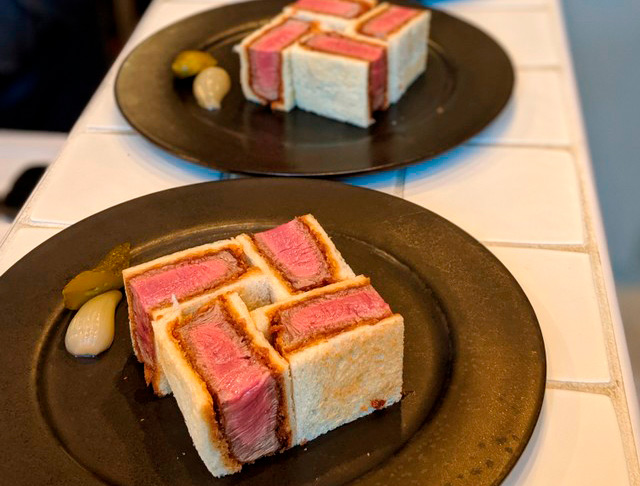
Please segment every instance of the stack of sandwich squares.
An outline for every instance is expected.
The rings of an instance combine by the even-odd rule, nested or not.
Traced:
[[[378,110],[384,110],[399,100],[409,87],[426,68],[430,11],[385,3],[376,6],[376,0],[298,0],[264,26],[246,37],[236,48],[241,60],[240,80],[246,99],[280,110],[289,111],[295,106],[317,114],[366,128],[374,122],[372,114]]]
[[[173,392],[197,450],[212,475],[219,477],[239,471],[242,465],[306,442],[348,422],[398,402],[401,398],[404,324],[402,316],[393,313],[366,276],[356,276],[319,223],[310,214],[271,229],[185,250],[128,269],[123,272],[128,303],[131,337],[135,355],[144,366],[146,380],[160,397]]]

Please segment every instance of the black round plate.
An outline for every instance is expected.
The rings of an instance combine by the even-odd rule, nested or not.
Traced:
[[[545,352],[539,326],[529,302],[512,276],[483,246],[453,224],[423,208],[386,194],[328,181],[280,179],[243,179],[182,187],[146,196],[101,212],[59,233],[18,262],[0,278],[0,294],[3,304],[2,340],[0,344],[0,445],[4,452],[0,475],[9,484],[153,484],[332,485],[354,480],[363,484],[417,483],[484,486],[497,484],[507,475],[527,444],[540,411],[545,385]],[[174,398],[156,399],[144,385],[142,369],[133,356],[128,332],[126,303],[121,303],[116,314],[116,339],[111,349],[96,359],[75,359],[64,351],[64,334],[72,313],[62,308],[61,290],[66,281],[83,269],[90,268],[115,244],[130,240],[134,249],[134,263],[238,233],[267,228],[308,212],[317,216],[355,271],[367,274],[393,309],[405,316],[404,398],[401,403],[328,433],[317,440],[244,468],[240,474],[217,480],[210,476],[194,449]]]
[[[288,0],[259,0],[225,6],[199,14],[169,26],[140,44],[121,65],[115,88],[116,98],[121,111],[130,124],[149,140],[179,157],[220,170],[260,174],[299,176],[340,175],[383,170],[423,161],[462,143],[485,127],[502,109],[510,97],[514,80],[513,70],[507,55],[491,38],[473,26],[442,12],[433,10],[430,35],[428,67],[397,104],[375,116],[377,122],[366,130],[296,109],[288,113],[274,112],[244,99],[239,82],[239,57],[231,50],[240,40],[282,9]],[[208,49],[232,77],[232,88],[219,111],[211,112],[198,107],[191,92],[191,80],[174,81],[170,69],[173,58],[183,49]]]

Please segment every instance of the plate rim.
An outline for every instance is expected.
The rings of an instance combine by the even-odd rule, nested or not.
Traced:
[[[531,438],[541,412],[545,392],[547,364],[543,335],[536,315],[530,301],[515,278],[502,262],[483,245],[465,231],[445,218],[423,207],[400,198],[367,188],[358,187],[332,181],[325,181],[313,179],[249,178],[221,181],[207,182],[169,189],[137,198],[107,209],[93,215],[67,228],[46,241],[19,260],[0,277],[0,292],[5,289],[7,281],[17,277],[13,275],[35,255],[55,246],[59,240],[73,236],[73,232],[82,232],[84,227],[126,209],[134,201],[141,202],[155,198],[170,199],[181,192],[196,191],[203,191],[223,186],[238,186],[240,191],[245,186],[250,186],[255,184],[277,186],[283,184],[298,185],[303,186],[307,184],[325,186],[329,189],[339,187],[357,193],[368,194],[373,197],[389,201],[400,201],[422,213],[426,213],[452,228],[470,244],[480,251],[505,273],[512,287],[531,313],[542,352],[538,364],[540,368],[538,387],[536,391],[536,401],[535,412],[528,420],[524,438],[518,444],[503,472],[500,481],[504,480],[520,458]],[[401,456],[408,443],[395,454]],[[385,466],[383,463],[375,467],[373,472]],[[3,377],[0,381],[0,385],[7,378]],[[370,470],[364,477],[372,473]],[[426,422],[420,428],[426,427]],[[0,420],[6,424],[6,420]],[[156,241],[153,239],[145,241]]]
[[[435,149],[431,147],[421,155],[415,155],[391,162],[381,163],[365,168],[340,170],[332,169],[317,171],[298,171],[231,168],[217,162],[201,160],[187,150],[157,135],[145,127],[141,128],[123,106],[123,94],[120,88],[126,67],[141,48],[161,37],[168,30],[178,28],[202,16],[220,10],[237,8],[238,6],[249,7],[279,0],[249,0],[225,4],[193,14],[170,24],[157,31],[150,34],[136,44],[126,56],[118,67],[114,84],[113,91],[118,111],[135,132],[166,153],[177,157],[189,163],[226,173],[239,173],[258,177],[265,176],[275,176],[309,178],[334,177],[342,177],[352,175],[362,175],[382,172],[423,163],[445,154],[467,142],[491,124],[506,107],[513,95],[516,78],[514,65],[509,55],[497,40],[483,29],[476,25],[448,12],[422,4],[415,0],[391,0],[389,3],[406,4],[432,11],[430,36],[433,30],[433,17],[440,17],[446,20],[453,20],[457,23],[480,34],[506,62],[504,76],[507,87],[502,94],[500,101],[494,104],[491,110],[486,112],[483,121],[474,120],[473,126],[457,141]],[[429,37],[429,44],[433,39]]]

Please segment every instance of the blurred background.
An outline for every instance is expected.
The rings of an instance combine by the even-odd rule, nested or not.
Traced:
[[[29,166],[43,167],[55,158],[71,128],[148,5],[149,0],[0,0],[0,199],[4,200],[3,216],[0,222],[0,237],[9,225],[13,214],[43,170],[35,169],[26,174],[10,192],[19,175]],[[640,91],[640,65],[637,52],[640,41],[640,0],[562,0],[578,83],[600,201],[617,288],[637,382],[640,375],[640,186]]]
[[[70,129],[132,31],[149,1],[145,0],[0,0],[0,126],[7,128],[66,132]]]
[[[48,164],[54,159],[64,143],[67,133],[72,127],[135,27],[151,0],[0,0],[0,240],[10,226],[13,217]]]

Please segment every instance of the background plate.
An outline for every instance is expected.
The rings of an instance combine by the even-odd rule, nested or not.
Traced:
[[[512,276],[483,246],[449,222],[423,208],[381,193],[327,181],[272,179],[243,179],[182,187],[142,197],[99,213],[59,233],[14,265],[0,278],[0,295],[3,305],[0,388],[0,444],[5,452],[0,475],[9,484],[98,484],[149,485],[242,484],[333,485],[355,480],[363,484],[393,484],[401,476],[404,482],[479,486],[497,484],[510,471],[528,441],[540,411],[545,385],[544,344],[531,306]],[[211,477],[194,450],[174,398],[156,399],[144,385],[142,369],[133,356],[128,333],[126,303],[119,305],[114,346],[98,359],[75,359],[64,351],[63,336],[72,313],[62,308],[60,289],[75,273],[92,266],[115,244],[128,240],[134,245],[134,263],[216,239],[269,227],[310,211],[317,216],[355,271],[368,274],[384,298],[406,318],[403,402],[336,430],[306,445],[246,467],[242,473],[218,481]]]
[[[121,111],[130,124],[149,140],[179,157],[221,170],[261,174],[305,176],[334,175],[382,170],[423,161],[462,143],[485,127],[503,108],[510,96],[514,80],[513,68],[506,54],[492,39],[475,27],[434,9],[431,24],[428,67],[425,75],[420,76],[399,102],[386,111],[376,115],[377,122],[366,130],[298,110],[287,113],[275,112],[245,100],[239,84],[239,57],[231,50],[242,38],[276,14],[289,2],[285,0],[261,0],[229,5],[201,13],[165,28],[140,44],[121,65],[115,87],[116,98]],[[214,55],[232,77],[232,88],[219,111],[211,112],[199,108],[191,92],[191,80],[174,80],[169,69],[173,58],[184,49],[206,49]]]

